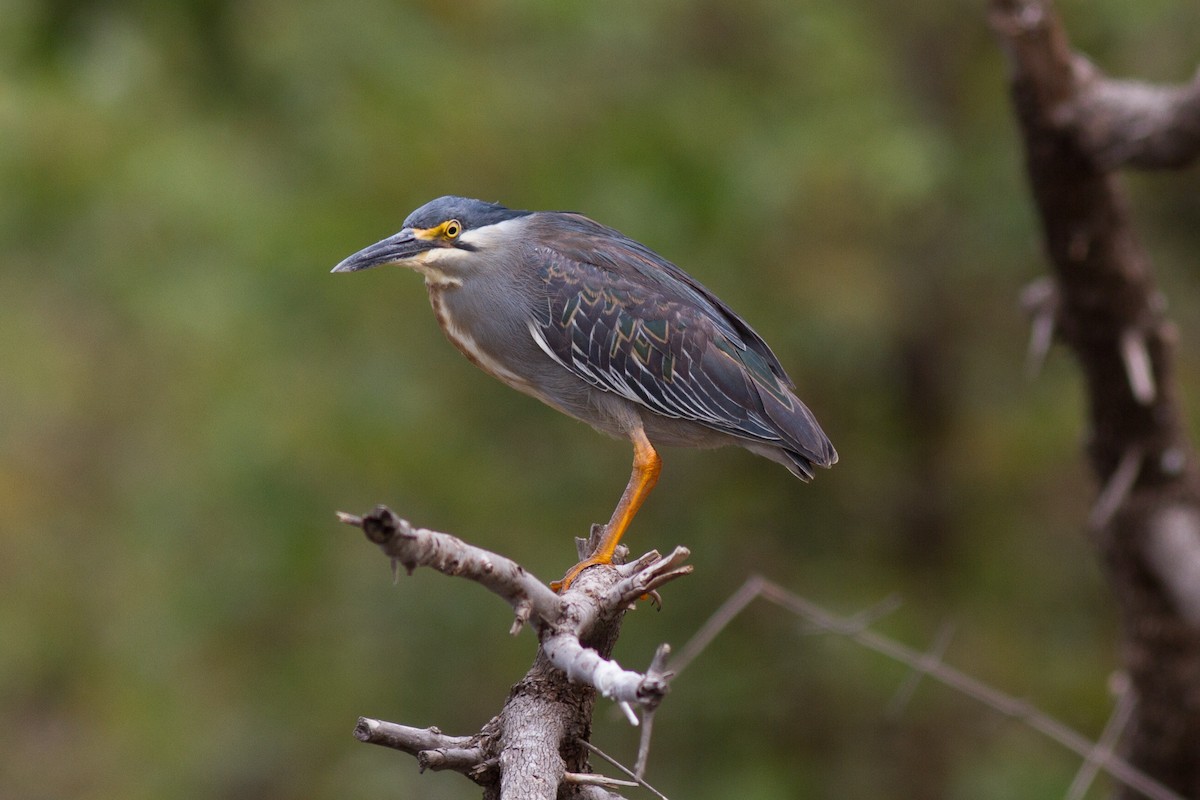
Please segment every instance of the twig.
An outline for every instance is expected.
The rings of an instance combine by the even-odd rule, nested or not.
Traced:
[[[365,717],[360,717],[354,730],[355,737],[361,741],[403,751],[415,755],[421,752],[440,749],[447,750],[464,748],[472,743],[472,736],[447,736],[435,727],[417,728]]]
[[[1175,337],[1148,253],[1133,222],[1129,195],[1116,171],[1119,167],[1168,168],[1181,166],[1200,156],[1200,72],[1184,86],[1160,86],[1109,77],[1071,45],[1066,26],[1050,0],[988,0],[988,17],[1009,67],[1008,81],[1032,197],[1058,294],[1057,332],[1075,355],[1086,380],[1088,450],[1094,473],[1104,486],[1090,516],[1095,542],[1119,611],[1120,655],[1137,700],[1121,751],[1127,760],[1178,792],[1194,794],[1200,783],[1200,712],[1190,699],[1200,695],[1200,628],[1172,584],[1147,557],[1147,535],[1162,507],[1181,504],[1200,509],[1200,476],[1176,379]],[[1165,574],[1178,574],[1172,553],[1160,562],[1171,565]],[[1118,787],[1116,798],[1132,800],[1135,792]]]
[[[1029,283],[1021,293],[1020,302],[1021,308],[1030,316],[1031,322],[1030,336],[1026,359],[1026,374],[1031,380],[1040,373],[1052,344],[1057,324],[1058,308],[1058,293],[1053,281],[1046,276]]]
[[[387,555],[410,573],[418,566],[429,567],[450,576],[467,578],[481,584],[506,600],[517,611],[517,618],[522,624],[532,612],[548,623],[556,622],[561,610],[560,598],[544,584],[514,561],[466,543],[452,535],[413,526],[384,506],[377,506],[375,510],[361,517],[343,512],[337,514],[339,521],[359,528]],[[514,623],[514,629],[519,630],[520,625]]]
[[[545,637],[542,641],[542,649],[552,665],[563,671],[570,680],[593,686],[602,696],[617,702],[634,703],[649,708],[656,707],[666,694],[668,686],[667,681],[661,677],[622,669],[615,660],[602,658],[596,651],[581,645],[577,633],[561,633]]]
[[[656,711],[655,707],[645,710],[637,759],[635,766],[635,774],[638,779],[643,779],[648,759],[654,719]],[[665,681],[671,680],[675,674],[666,670],[666,664],[670,651],[670,646],[664,643],[658,647],[650,666],[647,671],[647,675]]]
[[[932,673],[942,664],[942,660],[953,635],[954,628],[952,624],[946,623],[941,626],[935,639],[929,650],[922,658],[919,667],[913,669],[898,689],[888,706],[887,713],[889,717],[898,718],[913,696],[922,677]]]
[[[627,605],[642,597],[650,595],[657,589],[675,579],[691,574],[693,567],[683,563],[690,555],[690,551],[684,547],[676,547],[667,557],[662,557],[654,550],[631,563],[618,566],[616,571],[624,577],[608,590],[608,597],[600,604],[607,607]]]
[[[585,749],[596,693],[615,700],[637,725],[631,703],[651,712],[667,693],[671,674],[662,668],[667,649],[664,644],[645,674],[623,669],[608,656],[619,632],[619,622],[632,602],[672,580],[690,573],[687,549],[678,547],[664,559],[656,552],[611,569],[587,569],[559,596],[513,561],[447,534],[415,527],[382,505],[364,516],[338,513],[339,520],[357,527],[393,561],[411,572],[419,566],[478,582],[506,600],[514,608],[514,634],[528,623],[539,637],[539,653],[527,675],[513,688],[501,712],[475,737],[446,737],[434,728],[420,729],[370,719],[361,719],[356,734],[361,740],[396,748],[416,756],[420,769],[446,769],[460,772],[483,786],[499,789],[499,797],[554,798],[564,780],[577,782],[576,795],[594,800],[612,797],[601,778],[577,778],[588,771]]]
[[[569,772],[564,774],[564,783],[570,783],[580,785],[590,785],[599,786],[607,788],[626,787],[636,787],[640,785],[635,781],[630,781],[622,780],[594,773],[571,773]]]
[[[1152,364],[1144,334],[1136,329],[1128,329],[1122,332],[1120,339],[1120,350],[1131,392],[1136,401],[1144,406],[1148,406],[1155,402],[1157,393]]]
[[[857,633],[870,627],[903,605],[902,599],[898,595],[892,594],[877,603],[843,619],[837,633],[848,634]],[[829,631],[826,627],[806,625],[806,632],[813,632],[824,633]]]
[[[421,771],[428,769],[433,771],[450,770],[466,774],[473,772],[485,762],[486,758],[482,747],[476,746],[465,748],[457,748],[435,749],[421,751],[417,755],[418,764]]]
[[[757,597],[761,597],[828,631],[845,636],[865,647],[886,656],[970,697],[1004,715],[1017,719],[1085,760],[1096,756],[1096,745],[1078,732],[1034,707],[1027,701],[1004,693],[930,656],[857,624],[854,617],[841,617],[758,575],[749,578],[710,618],[684,649],[687,659],[675,664],[676,673],[682,671],[726,625]],[[1183,797],[1110,752],[1096,764],[1116,780],[1154,800],[1184,800]]]
[[[628,776],[640,786],[646,789],[662,800],[669,800],[666,796],[643,779],[638,777],[634,772],[626,767],[614,758],[602,750],[591,743],[586,741],[581,741],[585,748],[606,761]]]
[[[1075,112],[1080,133],[1105,169],[1113,170],[1125,165],[1145,169],[1169,169],[1182,167],[1195,159],[1200,151],[1200,72],[1190,83],[1176,86],[1160,86],[1139,81],[1108,78],[1093,67],[1091,73],[1093,80],[1087,91],[1082,93]]]
[[[1116,704],[1098,742],[1081,766],[1068,790],[1065,800],[1082,800],[1104,764],[1113,757],[1115,745],[1126,726],[1133,712],[1136,700],[1129,684],[1128,675],[1118,674],[1111,683],[1116,697]]]
[[[1142,448],[1132,445],[1123,454],[1117,466],[1097,498],[1089,518],[1089,525],[1094,530],[1099,530],[1105,526],[1126,501],[1142,468],[1143,456]]]
[[[698,655],[705,650],[722,630],[751,602],[761,594],[764,578],[756,575],[751,577],[712,614],[705,623],[680,650],[678,655],[670,664],[676,677],[684,671]]]

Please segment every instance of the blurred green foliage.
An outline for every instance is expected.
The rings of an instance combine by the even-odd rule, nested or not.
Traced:
[[[479,589],[423,573],[392,584],[381,556],[332,514],[385,502],[412,519],[513,556],[548,581],[573,563],[572,537],[607,515],[627,476],[629,451],[479,374],[440,337],[417,276],[391,269],[337,278],[326,273],[341,257],[395,230],[409,210],[439,194],[464,193],[517,207],[578,209],[648,243],[710,285],[767,336],[839,448],[843,462],[806,488],[777,466],[740,452],[666,452],[664,478],[627,540],[635,550],[689,545],[697,574],[667,590],[665,611],[632,614],[616,656],[643,667],[659,640],[680,645],[747,575],[758,571],[847,614],[898,593],[906,603],[879,626],[919,648],[949,619],[958,629],[946,659],[1094,735],[1108,716],[1114,618],[1082,524],[1093,492],[1078,450],[1084,434],[1075,366],[1057,351],[1036,383],[1024,378],[1025,325],[1015,298],[1043,269],[998,55],[976,2],[682,2],[368,2],[3,0],[0,4],[0,643],[0,796],[20,799],[474,797],[459,777],[419,774],[410,758],[357,744],[349,734],[358,713],[468,734],[492,715],[533,654],[530,635],[508,638],[506,611]],[[649,777],[673,798],[1005,798],[1061,795],[1079,763],[1026,729],[926,681],[899,717],[885,712],[906,671],[846,642],[815,635],[777,609],[754,605],[684,676],[659,715]],[[1176,82],[1192,73],[1200,7],[1177,0],[1065,2],[1075,42],[1113,72]],[[1200,396],[1200,278],[1192,267],[1200,213],[1193,172],[1134,180],[1136,208],[1183,334],[1181,378],[1187,397]],[[632,759],[636,736],[602,703],[595,738],[607,751]]]

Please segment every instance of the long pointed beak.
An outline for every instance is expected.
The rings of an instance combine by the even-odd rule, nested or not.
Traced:
[[[381,265],[399,263],[435,246],[432,241],[415,237],[413,229],[405,228],[399,232],[348,257],[332,269],[333,273],[353,272]]]

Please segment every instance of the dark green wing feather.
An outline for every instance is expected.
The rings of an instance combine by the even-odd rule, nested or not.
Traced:
[[[663,416],[691,421],[734,436],[775,444],[796,455],[800,474],[811,475],[811,463],[826,465],[837,457],[812,415],[791,391],[792,383],[764,340],[702,284],[640,244],[577,215],[553,214],[545,223],[549,235],[534,238],[535,255],[547,300],[537,311],[530,331],[550,356],[590,384],[632,400]]]

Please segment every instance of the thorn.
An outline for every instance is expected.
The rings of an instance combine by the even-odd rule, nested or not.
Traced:
[[[532,605],[527,599],[519,602],[514,608],[515,614],[514,620],[510,630],[510,635],[515,636],[521,631],[531,616],[532,610]]]
[[[1093,530],[1098,530],[1107,524],[1124,503],[1133,487],[1141,470],[1143,459],[1142,448],[1133,445],[1125,451],[1120,461],[1099,495],[1089,517],[1089,523]]]
[[[596,550],[603,535],[604,525],[597,523],[593,523],[589,531],[589,535],[587,538],[579,537],[575,537],[575,543],[579,560],[583,560],[587,558]]]
[[[598,786],[607,788],[636,787],[640,786],[638,782],[627,781],[593,773],[584,773],[564,772],[562,781],[569,784]]]
[[[954,632],[954,625],[948,622],[942,625],[931,648],[921,657],[917,668],[912,670],[897,690],[888,706],[886,713],[889,718],[897,719],[911,700],[922,677],[931,673],[940,666]]]
[[[662,676],[666,674],[664,670],[667,660],[671,652],[671,646],[667,643],[661,643],[657,649],[650,665],[647,671],[648,675]]]
[[[1121,354],[1132,394],[1139,404],[1146,406],[1153,404],[1156,397],[1156,388],[1151,357],[1148,351],[1145,337],[1141,331],[1130,329],[1123,332],[1120,339]]]
[[[1128,724],[1136,703],[1136,697],[1129,690],[1129,682],[1127,674],[1119,672],[1110,677],[1109,688],[1115,697],[1114,707],[1099,739],[1086,756],[1067,792],[1066,800],[1082,800],[1087,794],[1096,777],[1114,752],[1117,743]]]
[[[661,800],[667,800],[666,796],[649,784],[643,779],[637,778],[634,772],[630,770],[608,754],[585,739],[580,739],[579,742],[583,747],[612,765],[631,778],[635,779],[638,785],[649,791]]]
[[[645,722],[640,739],[637,757],[634,769],[634,778],[639,781],[643,780],[647,764],[651,741],[655,712],[651,710],[644,713],[644,718]]]
[[[1029,380],[1037,378],[1043,368],[1053,341],[1054,330],[1056,326],[1053,312],[1043,312],[1034,317],[1031,322],[1031,329],[1026,360],[1026,375]]]
[[[1019,302],[1021,307],[1031,318],[1031,330],[1026,359],[1026,374],[1029,379],[1036,378],[1044,364],[1053,341],[1057,318],[1058,297],[1054,281],[1049,278],[1040,278],[1027,285],[1021,293]]]

